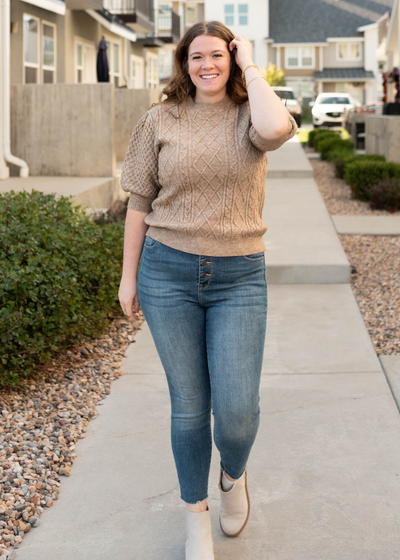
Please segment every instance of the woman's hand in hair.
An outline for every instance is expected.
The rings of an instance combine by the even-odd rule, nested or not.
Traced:
[[[253,64],[252,55],[252,46],[249,40],[245,37],[241,35],[237,35],[229,44],[229,50],[232,52],[235,48],[235,60],[238,65],[242,70],[249,64]]]

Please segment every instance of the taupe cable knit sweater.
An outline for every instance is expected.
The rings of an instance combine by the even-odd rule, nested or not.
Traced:
[[[268,227],[262,221],[267,169],[267,152],[278,148],[297,133],[297,124],[289,113],[288,132],[273,140],[262,138],[252,125],[249,103],[238,105],[228,96],[216,103],[197,103],[189,96],[188,104],[180,119],[176,119],[168,113],[167,107],[177,115],[183,108],[168,104],[162,104],[152,107],[141,117],[133,131],[123,164],[121,179],[122,189],[130,192],[129,208],[148,213],[144,220],[149,227],[145,234],[171,247],[186,252],[204,256],[235,256],[251,254],[267,250],[262,239]]]

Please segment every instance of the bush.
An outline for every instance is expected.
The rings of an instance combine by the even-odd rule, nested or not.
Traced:
[[[392,212],[400,211],[400,179],[383,179],[375,185],[368,187],[367,192],[370,199],[370,205],[371,209],[380,209]]]
[[[384,162],[386,161],[385,156],[381,155],[369,154],[356,154],[352,151],[339,149],[334,151],[330,154],[330,161],[334,164],[335,168],[335,173],[336,177],[343,179],[345,171],[346,165],[354,161],[367,161]]]
[[[333,137],[337,137],[340,138],[340,134],[338,132],[328,129],[321,129],[316,131],[312,131],[310,132],[315,132],[312,142],[313,143],[313,147],[317,152],[318,150],[318,143],[324,139]]]
[[[80,207],[73,207],[68,197],[61,197],[57,200],[55,195],[34,191],[17,193],[11,192],[0,196],[0,241],[2,249],[0,257],[0,333],[1,339],[0,362],[0,383],[18,386],[20,377],[27,376],[36,365],[47,362],[54,352],[58,351],[85,336],[97,338],[109,323],[118,306],[118,287],[121,271],[124,223],[120,222],[99,225],[88,218]]]
[[[332,152],[336,150],[347,151],[352,151],[354,148],[354,142],[350,139],[344,140],[339,137],[329,137],[318,141],[318,151],[320,152],[320,156],[322,160],[330,160]]]
[[[368,189],[371,185],[375,185],[384,178],[400,178],[400,165],[392,162],[368,161],[354,161],[346,165],[344,179],[350,186],[353,197],[363,201],[369,201]]]
[[[332,130],[328,129],[320,128],[322,129],[314,129],[309,132],[308,141],[308,145],[315,148],[315,144],[316,140],[325,136],[338,135],[338,133]]]

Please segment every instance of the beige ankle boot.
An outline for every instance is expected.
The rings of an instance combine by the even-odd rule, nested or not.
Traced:
[[[247,465],[242,476],[236,481],[231,489],[225,492],[222,486],[222,481],[223,469],[220,470],[219,486],[221,502],[220,503],[220,515],[219,520],[221,529],[225,536],[230,537],[235,537],[239,535],[244,528],[248,520],[250,512],[250,501],[247,484]]]
[[[211,526],[210,512],[207,505],[207,510],[203,512],[192,512],[186,509],[186,517],[187,537],[185,549],[185,560],[215,560],[214,556]]]

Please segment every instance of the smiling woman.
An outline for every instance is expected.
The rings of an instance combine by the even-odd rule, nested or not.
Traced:
[[[266,331],[267,291],[264,235],[268,228],[262,220],[267,169],[267,152],[278,148],[296,133],[297,127],[293,118],[252,61],[252,46],[246,37],[235,35],[219,21],[195,23],[177,45],[174,61],[174,73],[162,94],[167,98],[152,106],[138,122],[132,134],[122,169],[121,187],[130,194],[125,231],[124,263],[119,295],[122,308],[129,317],[139,310],[139,302],[153,338],[167,377],[171,402],[171,441],[180,487],[180,497],[186,504],[187,538],[185,549],[185,560],[214,560],[210,513],[207,501],[212,442],[211,437],[211,409],[214,414],[214,439],[221,456],[218,485],[221,502],[219,520],[223,535],[234,538],[243,531],[249,518],[250,502],[247,484],[247,463],[260,423],[259,390]],[[135,271],[141,255],[138,278]]]
[[[189,46],[188,67],[189,76],[196,87],[196,91],[195,102],[207,101],[212,97],[213,102],[219,101],[225,97],[226,93],[226,84],[229,78],[230,70],[231,58],[225,41],[217,37],[205,35],[200,35],[193,40]]]

